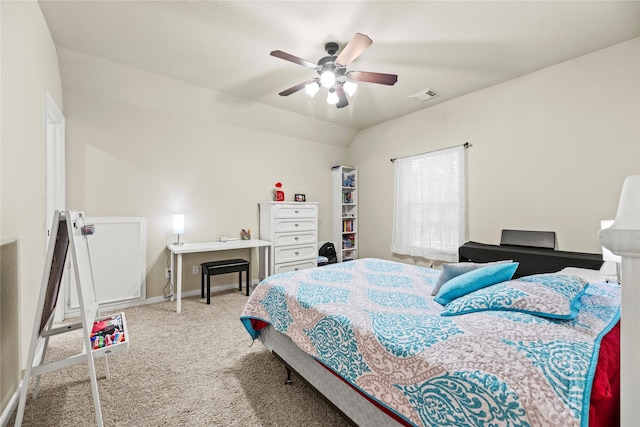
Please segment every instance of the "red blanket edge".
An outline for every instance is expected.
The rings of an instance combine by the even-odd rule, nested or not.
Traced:
[[[620,426],[620,321],[601,339],[599,355],[593,382],[591,396],[591,403],[589,411],[589,427],[607,427]]]

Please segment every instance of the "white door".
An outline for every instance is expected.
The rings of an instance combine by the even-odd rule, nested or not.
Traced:
[[[45,210],[46,226],[45,224],[47,244],[51,233],[51,227],[55,210],[65,210],[65,119],[61,111],[49,93],[45,89],[44,96],[44,125],[45,163],[45,187],[46,201]],[[65,287],[63,282],[54,316],[54,321],[62,321],[64,317],[64,291]],[[64,274],[63,281],[68,280],[69,274]],[[67,260],[67,272],[70,264]]]

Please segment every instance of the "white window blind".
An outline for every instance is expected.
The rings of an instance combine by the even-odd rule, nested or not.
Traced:
[[[394,210],[391,251],[394,253],[450,262],[458,260],[458,247],[465,242],[465,165],[464,146],[459,146],[395,160],[395,191]]]

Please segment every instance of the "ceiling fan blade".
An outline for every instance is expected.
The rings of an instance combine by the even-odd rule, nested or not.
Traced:
[[[372,44],[372,40],[367,36],[360,33],[356,33],[349,42],[344,48],[338,56],[335,61],[338,64],[345,66],[349,65],[352,61],[356,58],[367,48]]]
[[[393,86],[397,81],[397,75],[371,72],[359,71],[351,71],[346,74],[352,79],[358,81],[388,85]]]
[[[306,85],[310,83],[319,81],[319,78],[314,78],[300,83],[285,90],[279,93],[280,96],[287,96],[296,92],[304,88],[305,88]]]
[[[292,62],[312,69],[317,69],[317,64],[311,62],[306,60],[287,53],[279,50],[275,50],[270,53],[271,57],[272,56]]]
[[[334,86],[337,96],[338,94],[338,101],[336,105],[337,108],[343,108],[349,105],[346,95],[342,86],[342,84],[337,84]]]

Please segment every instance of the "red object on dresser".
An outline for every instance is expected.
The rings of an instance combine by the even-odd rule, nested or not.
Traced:
[[[276,182],[275,185],[275,201],[284,201],[285,197],[284,193],[282,190],[282,183],[280,182]]]

